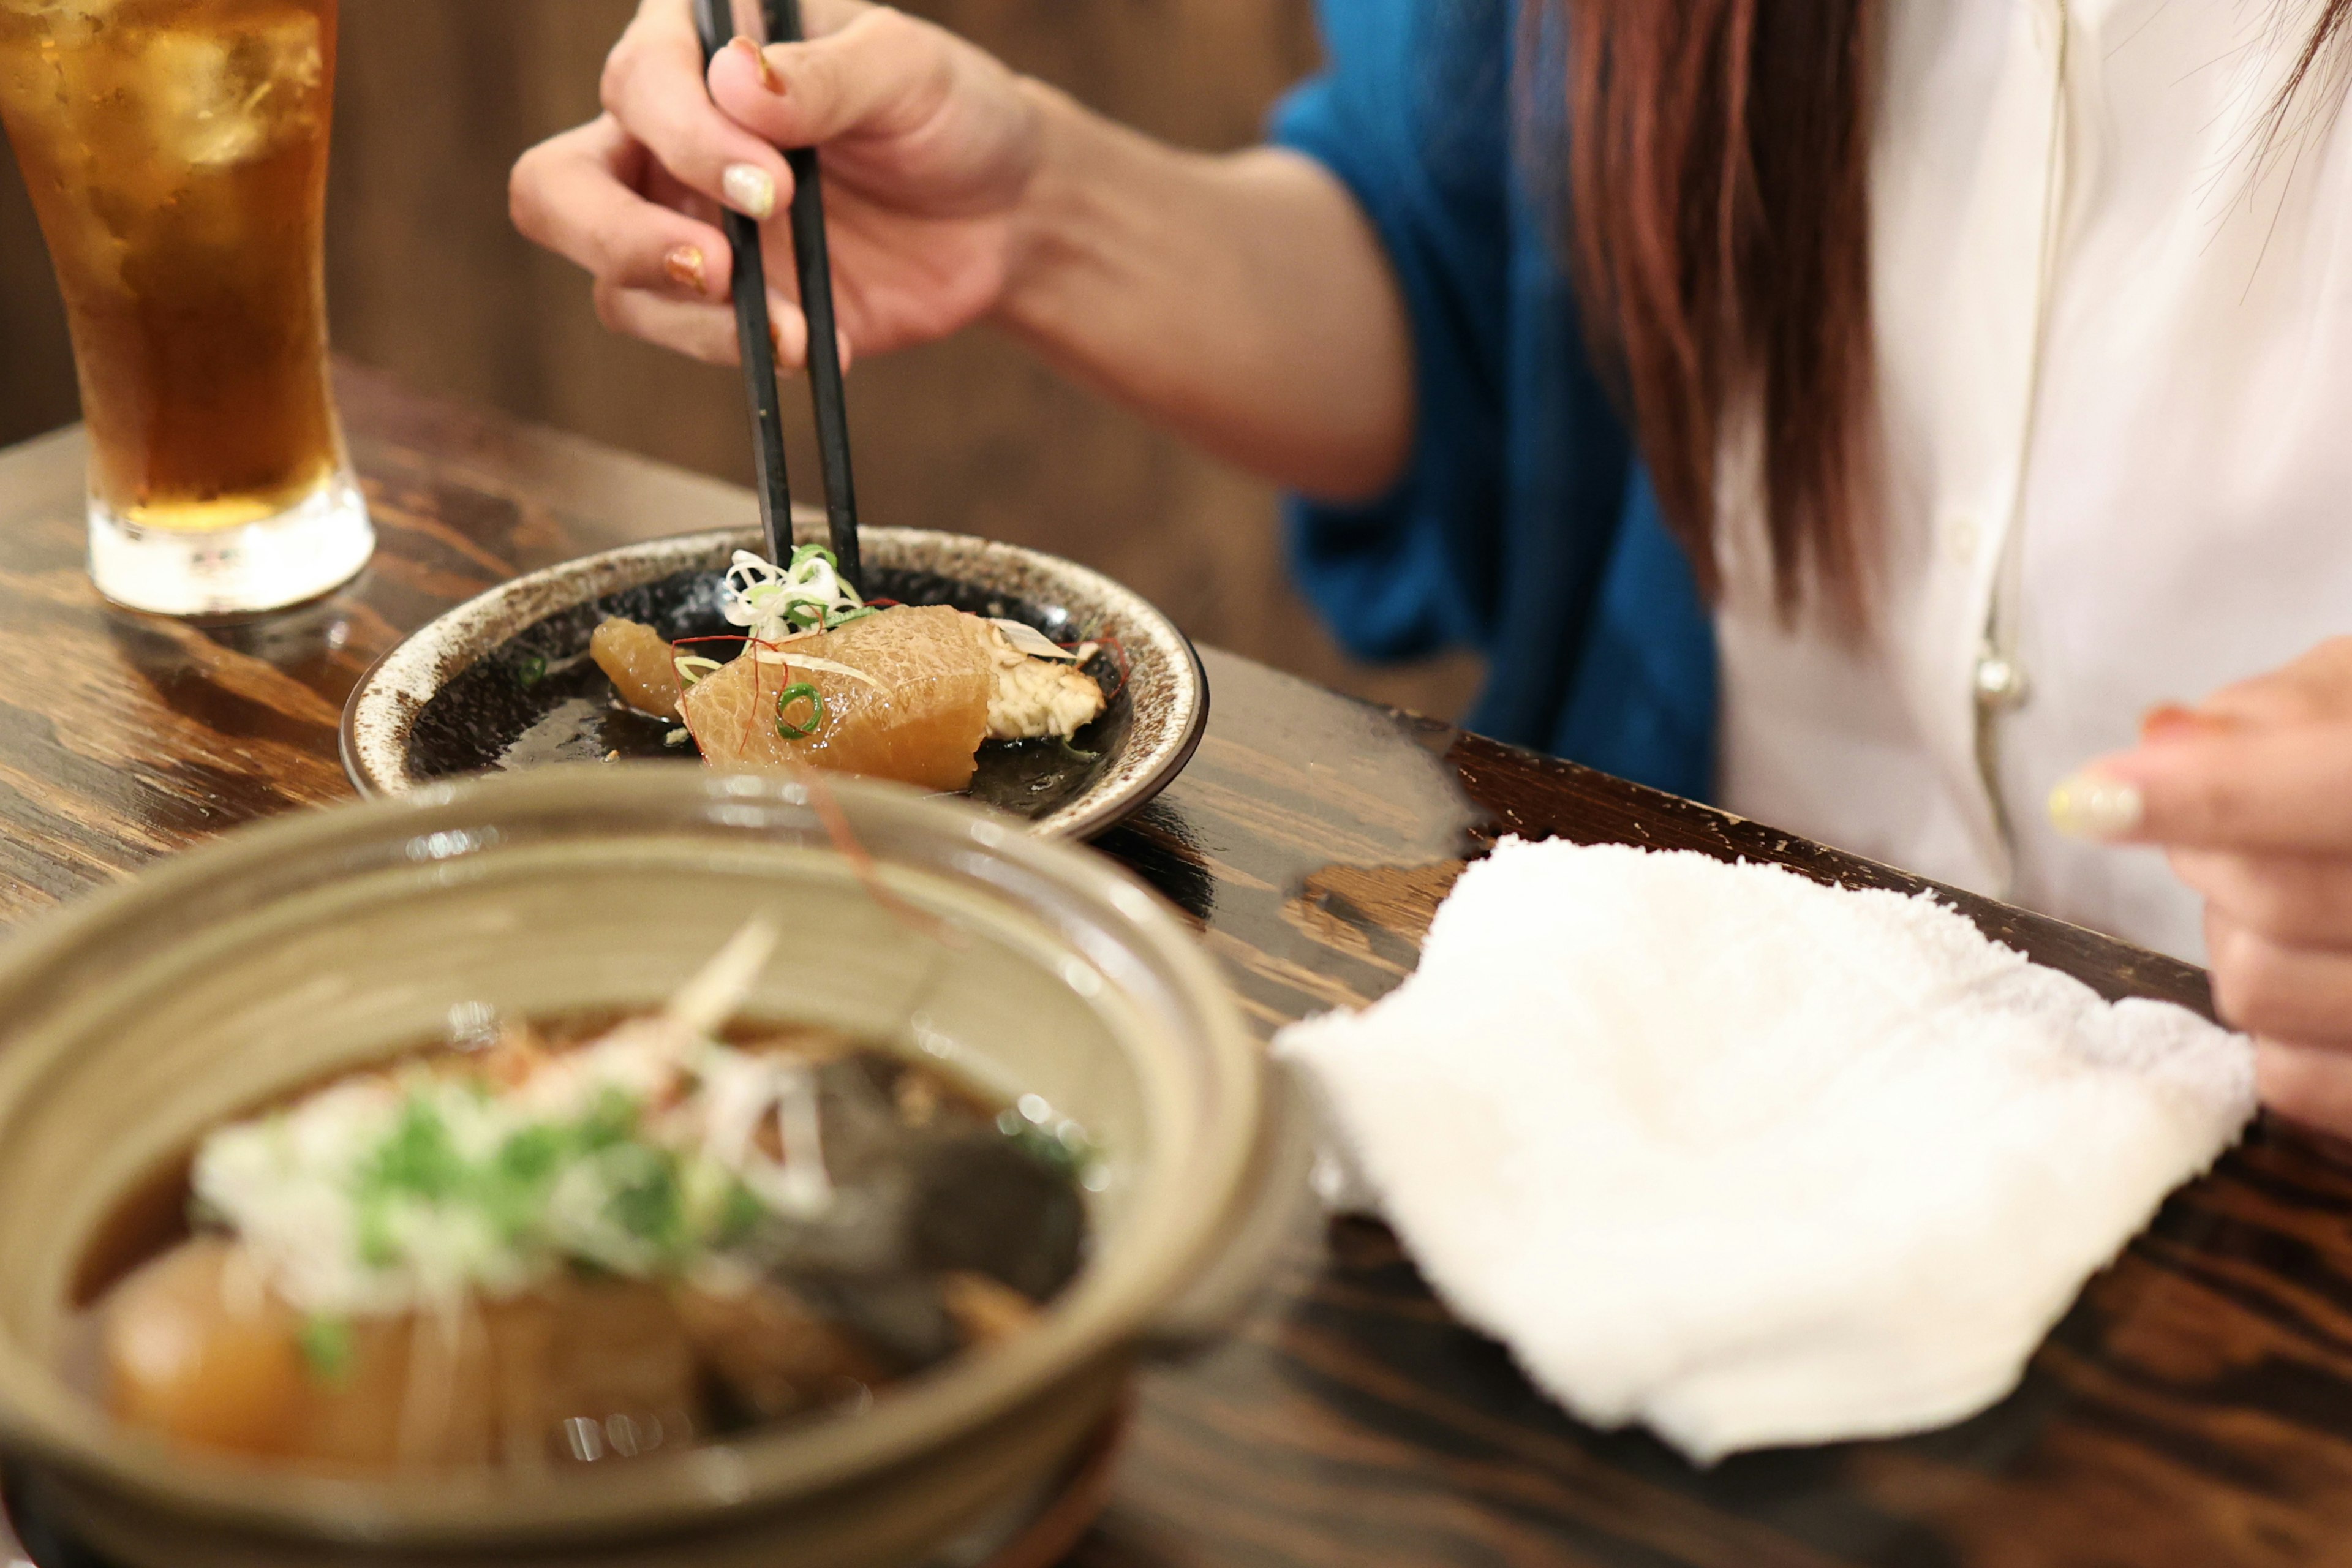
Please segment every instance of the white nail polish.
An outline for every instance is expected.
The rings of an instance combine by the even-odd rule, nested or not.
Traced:
[[[776,205],[776,188],[773,179],[767,172],[754,165],[739,163],[727,166],[722,174],[722,190],[728,204],[741,213],[763,223],[773,215]]]
[[[2083,839],[2105,842],[2126,837],[2139,827],[2145,816],[2145,801],[2138,785],[2092,773],[2080,773],[2063,781],[2053,791],[2048,806],[2050,819],[2062,834]]]

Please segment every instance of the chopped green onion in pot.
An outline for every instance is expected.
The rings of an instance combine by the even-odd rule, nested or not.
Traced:
[[[352,1327],[347,1319],[334,1316],[314,1316],[304,1321],[298,1342],[310,1373],[322,1383],[337,1386],[348,1381],[352,1368],[354,1347]]]
[[[779,694],[776,704],[778,735],[784,739],[801,739],[814,734],[822,726],[825,713],[825,703],[822,693],[812,684],[802,682],[788,687]],[[805,725],[795,726],[788,715],[791,708],[802,700],[810,704],[811,711]]]

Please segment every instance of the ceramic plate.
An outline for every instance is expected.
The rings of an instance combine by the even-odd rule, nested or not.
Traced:
[[[586,650],[594,627],[610,614],[646,622],[674,640],[731,632],[719,614],[720,575],[735,550],[761,547],[756,529],[689,534],[625,547],[518,578],[453,609],[399,645],[362,678],[344,710],[341,744],[345,770],[363,795],[393,795],[458,775],[613,758],[664,757],[699,766],[694,750],[667,743],[675,725],[626,710]],[[1115,694],[1104,715],[1069,743],[984,743],[970,795],[1060,837],[1099,834],[1156,795],[1188,762],[1207,721],[1207,680],[1191,644],[1159,610],[1108,578],[1066,560],[1004,543],[925,531],[868,528],[862,533],[867,594],[912,605],[940,605],[1028,622],[1056,642],[1105,641],[1087,671]]]

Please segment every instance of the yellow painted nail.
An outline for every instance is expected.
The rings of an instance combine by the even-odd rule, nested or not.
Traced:
[[[2145,816],[2145,800],[2138,785],[2092,772],[2081,772],[2064,780],[2053,790],[2048,805],[2049,818],[2059,832],[2073,837],[2095,841],[2110,841],[2127,837],[2140,826]]]

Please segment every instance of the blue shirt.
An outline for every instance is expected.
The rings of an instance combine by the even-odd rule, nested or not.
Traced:
[[[1559,167],[1565,100],[1555,64],[1524,85],[1515,78],[1517,7],[1507,0],[1321,0],[1329,66],[1277,109],[1273,140],[1321,161],[1352,191],[1386,247],[1411,316],[1417,363],[1418,426],[1410,468],[1388,496],[1361,506],[1291,502],[1288,538],[1299,584],[1352,653],[1393,659],[1467,645],[1487,657],[1491,675],[1469,724],[1480,731],[1700,799],[1712,788],[1717,668],[1711,626],[1685,555],[1665,531],[1625,427],[1588,362],[1576,304],[1559,260],[1564,217],[1530,171]]]

